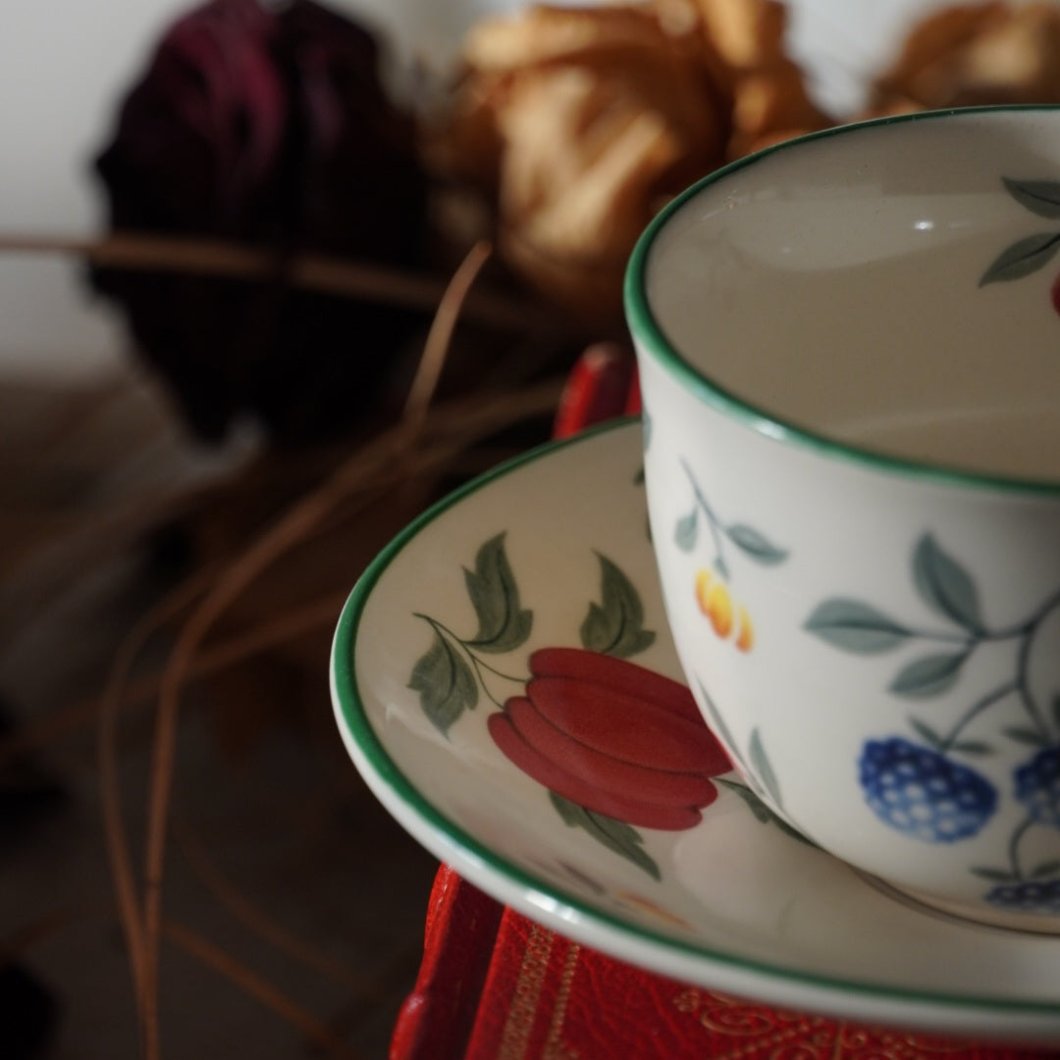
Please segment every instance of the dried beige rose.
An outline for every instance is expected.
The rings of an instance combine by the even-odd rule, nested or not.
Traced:
[[[489,187],[496,199],[499,251],[514,268],[551,296],[594,322],[618,316],[622,273],[631,246],[661,201],[721,160],[728,134],[727,107],[723,92],[690,39],[665,33],[652,9],[639,7],[561,8],[537,6],[514,17],[481,21],[468,36],[464,56],[467,70],[450,127],[449,157],[455,169]]]
[[[764,141],[822,125],[825,120],[809,102],[799,69],[784,55],[785,9],[775,0],[657,0],[646,4],[577,8],[534,5],[514,16],[485,19],[473,27],[465,42],[462,74],[440,145],[444,170],[487,190],[496,208],[498,248],[507,262],[534,285],[593,323],[615,324],[621,321],[621,278],[634,241],[663,202],[679,190],[728,159]]]
[[[736,158],[768,144],[826,126],[832,121],[811,101],[802,71],[786,52],[788,8],[778,0],[691,0],[697,10],[708,47],[716,50],[726,71],[733,99],[732,134],[727,150],[728,158]]]
[[[986,3],[958,5],[943,9],[912,25],[894,62],[878,79],[873,112],[933,108],[991,103],[1060,103],[1060,9],[1050,2],[1006,3],[991,1]]]

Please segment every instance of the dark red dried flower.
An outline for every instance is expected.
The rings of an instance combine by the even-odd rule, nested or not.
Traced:
[[[399,267],[419,264],[424,240],[427,184],[417,158],[413,123],[390,99],[380,79],[378,46],[366,29],[309,0],[272,10],[253,0],[212,0],[178,20],[163,36],[142,78],[124,100],[114,138],[98,160],[114,229],[231,240],[284,254],[313,251]],[[312,439],[345,429],[375,401],[386,379],[392,352],[416,321],[406,312],[335,296],[293,291],[277,280],[271,283],[106,269],[92,275],[97,287],[121,303],[140,351],[170,384],[190,424],[203,438],[221,438],[233,419],[245,413],[259,420],[278,442]]]

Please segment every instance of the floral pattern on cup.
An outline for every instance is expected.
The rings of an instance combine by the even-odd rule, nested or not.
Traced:
[[[690,553],[699,546],[701,527],[706,526],[713,554],[712,565],[719,578],[727,580],[731,579],[731,569],[727,554],[727,545],[733,545],[741,553],[760,565],[773,566],[784,562],[788,557],[787,550],[778,546],[764,534],[747,523],[724,521],[708,501],[687,461],[682,459],[681,464],[689,483],[693,497],[691,508],[678,520],[674,530],[674,541],[683,552]]]
[[[1019,239],[1006,247],[990,265],[979,280],[981,286],[1001,281],[1017,280],[1044,268],[1060,249],[1060,230],[1039,232]],[[1035,215],[1060,223],[1060,182],[1040,180],[1018,180],[1005,177],[1002,181],[1006,190],[1019,204]],[[1054,310],[1060,315],[1060,274],[1051,284],[1050,295]]]
[[[408,686],[418,693],[422,712],[443,735],[485,700],[495,707],[485,720],[492,741],[511,763],[543,786],[560,819],[659,880],[661,874],[638,829],[677,831],[695,827],[718,795],[718,783],[738,792],[759,822],[780,824],[752,791],[719,777],[733,769],[725,750],[706,725],[687,687],[628,660],[653,645],[656,633],[646,628],[642,597],[618,564],[597,552],[600,581],[599,599],[588,603],[579,630],[580,646],[548,646],[523,655],[534,626],[534,611],[524,605],[501,533],[481,544],[472,569],[464,569],[465,585],[478,621],[474,635],[464,637],[436,616],[415,613],[432,631],[431,644],[413,665]]]
[[[992,820],[1006,794],[975,763],[997,754],[1002,745],[1032,748],[1012,773],[1011,791],[1024,813],[1008,841],[1008,865],[972,867],[971,871],[994,885],[983,897],[993,905],[1030,912],[1060,913],[1060,857],[1028,865],[1020,854],[1025,841],[1037,829],[1060,830],[1060,694],[1046,704],[1028,677],[1036,652],[1048,651],[1052,642],[1043,643],[1042,632],[1060,609],[1060,591],[1051,591],[1021,618],[1003,627],[986,622],[976,581],[959,559],[926,533],[914,545],[910,570],[917,595],[945,624],[927,629],[898,619],[867,602],[849,597],[830,597],[816,607],[805,623],[805,629],[839,650],[873,656],[916,644],[931,646],[898,668],[887,690],[908,701],[926,702],[954,689],[973,656],[988,645],[1008,641],[1013,647],[1013,673],[995,686],[979,690],[947,726],[914,715],[907,719],[911,733],[890,733],[864,741],[857,773],[866,803],[884,824],[920,842],[953,844],[974,837]],[[1025,719],[1015,726],[1007,713],[1005,722],[990,724],[991,710],[1015,698]]]
[[[676,522],[673,541],[682,552],[690,554],[704,552],[704,538],[711,557],[709,567],[699,567],[695,572],[693,590],[697,606],[713,634],[742,653],[753,651],[756,638],[755,629],[749,609],[734,595],[732,564],[729,549],[762,567],[772,567],[785,563],[790,553],[759,530],[746,523],[725,521],[708,499],[686,459],[681,458],[681,465],[692,494],[691,506]],[[700,679],[700,695],[712,727],[754,789],[741,788],[740,795],[750,794],[757,802],[752,808],[760,820],[771,820],[796,839],[808,842],[802,834],[768,809],[762,799],[769,799],[778,810],[784,811],[783,801],[777,779],[766,753],[761,731],[757,726],[752,729],[747,748],[742,752],[713,703],[704,682]]]
[[[731,545],[742,554],[760,565],[771,566],[783,563],[789,554],[759,531],[745,523],[732,523],[722,520],[707,499],[687,462],[682,459],[682,467],[689,482],[693,498],[692,506],[678,521],[674,530],[674,541],[683,552],[693,552],[699,546],[701,527],[707,527],[712,554],[711,568],[701,568],[696,571],[694,589],[697,604],[716,636],[723,640],[731,639],[738,651],[748,652],[753,648],[755,636],[752,618],[746,606],[733,596],[731,588],[731,565],[727,555],[727,547]]]
[[[714,632],[720,639],[727,640],[732,636],[734,645],[738,650],[746,653],[752,650],[754,643],[754,628],[749,612],[743,604],[733,602],[728,586],[724,580],[715,576],[708,569],[702,568],[697,571],[695,582],[695,597],[700,610],[708,620]]]

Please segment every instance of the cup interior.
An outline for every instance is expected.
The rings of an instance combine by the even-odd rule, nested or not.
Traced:
[[[669,207],[646,233],[631,263],[628,293],[631,319],[649,353],[666,360],[712,397],[753,416],[762,429],[820,439],[863,452],[978,476],[1060,484],[1060,108],[981,108],[916,115],[849,126],[790,142],[743,160],[702,181]]]

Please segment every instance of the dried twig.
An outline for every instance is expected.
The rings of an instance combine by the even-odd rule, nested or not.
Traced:
[[[144,920],[143,957],[145,1052],[148,1060],[157,1060],[161,1056],[158,1017],[158,961],[162,919],[162,889],[169,810],[175,766],[175,744],[182,686],[200,645],[214,623],[257,577],[317,526],[350,494],[374,483],[405,461],[416,438],[422,441],[428,464],[466,447],[483,431],[511,421],[509,414],[499,418],[502,403],[481,395],[476,403],[464,402],[465,409],[449,408],[432,423],[432,416],[423,416],[419,433],[412,435],[405,421],[382,433],[347,460],[324,484],[293,505],[234,561],[190,616],[179,635],[162,678],[156,719],[148,809],[144,880]],[[542,406],[543,388],[510,397],[505,412]],[[466,285],[443,298],[439,311],[445,310],[446,300],[466,295]],[[556,385],[548,384],[548,408],[555,401]],[[438,428],[436,438],[428,438],[431,426]]]
[[[97,744],[97,758],[105,843],[118,913],[129,961],[135,996],[142,1029],[144,1009],[143,918],[122,810],[117,751],[117,728],[125,684],[137,656],[151,636],[193,603],[207,588],[214,571],[205,568],[166,596],[144,615],[119,646],[100,705]]]
[[[95,266],[127,270],[215,276],[252,281],[279,279],[299,288],[433,312],[448,286],[445,281],[388,267],[315,254],[281,257],[273,251],[217,240],[183,238],[120,232],[97,239],[78,239],[31,234],[0,234],[0,253],[75,255]],[[554,331],[549,315],[536,312],[530,301],[505,295],[479,293],[469,298],[463,310],[467,320],[517,333],[533,330]]]
[[[332,622],[349,592],[344,590],[308,603],[199,650],[184,677],[188,681],[201,679]],[[492,429],[531,416],[548,414],[554,409],[562,384],[557,379],[518,392],[451,401],[427,418],[434,433],[445,437],[461,419],[469,427],[472,441]],[[391,489],[439,469],[466,474],[476,474],[514,454],[511,450],[470,449],[469,439],[461,435],[458,445],[415,454],[414,460],[402,466],[391,465],[377,476],[384,482],[366,483],[363,489]],[[0,743],[0,769],[27,752],[72,736],[97,719],[104,700],[95,696],[68,704],[43,719],[27,723]],[[153,700],[158,694],[162,675],[155,673],[124,683],[116,708],[121,709]],[[489,406],[488,420],[480,422],[479,413],[485,404]],[[345,521],[353,518],[356,513],[336,510]]]
[[[64,906],[49,911],[23,925],[0,940],[0,967],[21,957],[35,945],[65,929],[71,924],[99,910],[98,903],[86,902]]]
[[[171,921],[164,921],[162,927],[167,938],[185,952],[194,957],[224,977],[296,1028],[311,1042],[339,1060],[362,1060],[361,1056],[319,1019],[273,984],[242,964],[222,949],[187,926]]]
[[[403,415],[405,424],[411,434],[418,434],[435,393],[452,342],[452,338],[461,310],[480,271],[490,256],[491,250],[487,243],[479,242],[473,247],[452,278],[446,296],[439,305],[426,340],[416,373],[411,384]]]
[[[294,960],[351,991],[360,998],[379,1000],[373,977],[359,973],[343,962],[319,950],[293,934],[258,907],[246,894],[226,877],[209,856],[206,846],[186,820],[178,817],[174,821],[174,833],[180,848],[188,863],[200,880],[231,914],[249,929]]]
[[[122,548],[150,529],[164,525],[166,520],[182,514],[216,493],[221,487],[218,482],[182,488],[163,488],[114,504],[99,513],[83,511],[66,519],[67,527],[21,560],[20,581],[16,606],[8,606],[0,615],[0,637],[8,635],[25,617],[42,613],[52,599],[68,586],[71,573],[70,557],[76,547],[77,562],[82,568],[105,563]]]

